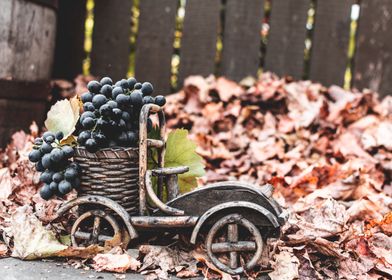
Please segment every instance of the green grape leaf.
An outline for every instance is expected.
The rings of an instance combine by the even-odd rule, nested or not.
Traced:
[[[186,173],[179,175],[179,184],[180,192],[183,193],[189,191],[197,186],[197,182],[196,178],[205,175],[205,167],[200,156],[196,152],[196,144],[188,138],[188,131],[185,129],[177,129],[170,132],[167,139],[166,144],[165,167],[188,166],[190,170]]]
[[[66,139],[74,132],[77,122],[79,118],[79,113],[80,107],[78,98],[74,97],[69,100],[65,99],[57,102],[53,105],[47,115],[47,118],[45,122],[45,125],[48,130],[55,133],[61,131],[64,135],[64,139]]]

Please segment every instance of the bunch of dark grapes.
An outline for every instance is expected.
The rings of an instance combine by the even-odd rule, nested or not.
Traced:
[[[68,145],[61,145],[60,142],[64,136],[62,132],[54,133],[48,131],[44,133],[42,138],[35,138],[33,149],[29,155],[29,160],[35,164],[35,167],[38,172],[42,172],[40,176],[40,181],[44,183],[44,186],[40,189],[40,194],[43,199],[47,200],[51,198],[55,195],[59,197],[62,197],[68,193],[74,188],[79,187],[80,183],[79,174],[80,176],[80,169],[78,164],[73,162],[70,160],[74,155],[74,148]]]
[[[141,109],[143,105],[152,103],[161,106],[165,105],[166,101],[165,97],[161,96],[152,97],[153,89],[152,84],[148,82],[140,83],[135,78],[123,79],[114,83],[110,77],[105,77],[98,81],[90,81],[87,86],[89,92],[84,93],[81,97],[83,104],[83,112],[79,120],[81,128],[78,135],[78,142],[81,146],[85,146],[88,152],[94,153],[100,149],[111,147],[134,147],[138,145],[139,125],[139,117]],[[152,126],[152,121],[148,118],[148,129],[151,130]]]

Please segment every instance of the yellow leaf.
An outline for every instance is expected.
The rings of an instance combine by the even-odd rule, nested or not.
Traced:
[[[78,98],[74,97],[69,100],[65,99],[57,102],[53,105],[47,115],[47,118],[45,122],[45,125],[48,130],[55,133],[61,131],[62,131],[64,135],[64,139],[67,139],[73,132],[78,121],[79,117],[79,113],[80,107]]]

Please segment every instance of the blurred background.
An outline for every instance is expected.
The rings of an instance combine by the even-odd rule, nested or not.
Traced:
[[[181,89],[184,79],[191,75],[211,75],[224,76],[237,82],[258,77],[264,71],[270,71],[280,76],[288,76],[296,80],[309,79],[327,86],[336,85],[346,88],[369,88],[383,96],[391,93],[392,73],[390,60],[392,53],[392,37],[388,35],[392,26],[392,2],[387,0],[367,1],[343,0],[126,0],[0,0],[0,146],[4,146],[12,132],[29,126],[33,119],[42,124],[48,107],[54,100],[73,95],[79,81],[108,75],[114,79],[133,76],[142,81],[151,81],[154,85],[156,94],[170,94]]]

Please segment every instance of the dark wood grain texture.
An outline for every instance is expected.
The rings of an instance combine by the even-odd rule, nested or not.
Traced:
[[[221,2],[220,0],[187,0],[186,5],[183,32],[183,36],[181,41],[179,77],[178,80],[178,86],[182,87],[184,79],[191,75],[201,75],[205,77],[215,72],[215,65],[216,45],[218,33]]]
[[[51,76],[54,53],[56,26],[56,12],[53,8],[33,2],[22,0],[1,0],[0,9],[0,128],[0,148],[5,146],[14,132],[23,129],[27,131],[30,124],[34,121],[41,125],[45,116],[47,101],[50,93],[49,80]]]
[[[135,71],[135,75],[138,80],[145,81],[150,81],[154,86],[154,92],[160,94],[169,94],[171,91],[171,62],[173,51],[173,42],[174,38],[175,24],[178,0],[142,0],[140,4],[139,30],[138,31],[136,46]]]
[[[315,22],[310,65],[310,71],[309,76],[311,80],[319,82],[326,86],[335,85],[344,86],[344,77],[348,61],[348,47],[349,41],[351,17],[350,19],[351,7],[354,2],[353,0],[330,0],[328,1],[318,1],[316,8]]]
[[[0,78],[12,78],[18,80],[31,81],[44,80],[49,79],[52,71],[56,29],[56,12],[51,8],[34,3],[20,0],[2,0],[0,6]]]
[[[302,78],[304,66],[304,54],[306,34],[306,25],[308,10],[310,6],[310,0],[274,0],[272,2],[270,24],[270,28],[267,45],[265,63],[265,70],[273,72],[280,76],[289,75],[297,79]]]
[[[131,16],[132,0],[95,0],[94,15],[94,20],[93,39],[91,55],[91,72],[93,75],[102,76],[107,75],[117,80],[125,77],[127,73],[129,64],[130,39],[131,21]]]
[[[392,8],[391,1],[385,0],[380,0],[376,1],[361,1],[361,11],[357,33],[357,47],[354,62],[354,66],[353,85],[359,89],[368,88],[378,92],[383,96],[392,94],[392,37],[389,35],[392,28]]]
[[[260,61],[261,27],[263,16],[263,0],[229,0],[226,2],[225,13],[224,31],[223,38],[223,48],[221,68],[221,74],[235,81],[239,81],[248,76],[256,76]]]
[[[85,36],[86,0],[60,0],[59,5],[57,25],[56,45],[55,54],[55,59],[53,73],[53,78],[61,78],[71,80],[73,80],[77,75],[82,73],[82,69],[83,59],[85,58],[84,43]]]

